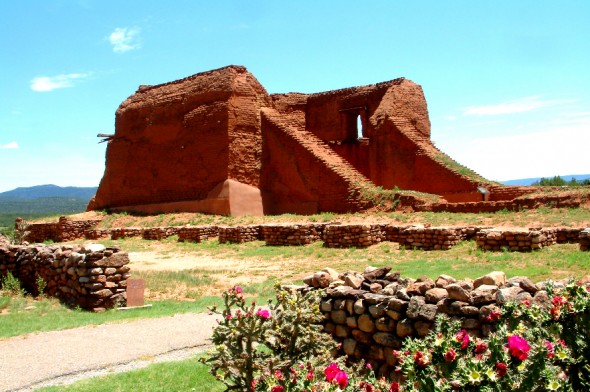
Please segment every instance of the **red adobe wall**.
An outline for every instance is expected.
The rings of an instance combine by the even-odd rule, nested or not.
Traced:
[[[116,115],[116,134],[109,143],[106,156],[107,164],[93,207],[97,209],[111,207],[205,199],[211,190],[229,178],[254,186],[258,186],[261,149],[261,138],[259,126],[259,106],[269,102],[266,91],[244,67],[229,66],[225,68],[204,73],[163,85],[142,87],[118,107]]]

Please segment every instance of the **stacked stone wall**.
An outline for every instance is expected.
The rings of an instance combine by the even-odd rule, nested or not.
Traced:
[[[573,195],[565,195],[563,196],[540,196],[528,198],[518,199],[508,201],[504,200],[500,201],[447,203],[434,203],[430,204],[414,205],[413,210],[418,211],[464,213],[492,213],[505,210],[510,211],[518,211],[543,207],[560,208],[579,208],[583,201],[579,196]]]
[[[321,240],[326,226],[323,224],[300,224],[298,225],[266,225],[262,226],[262,234],[266,244],[270,246],[292,246],[307,245]]]
[[[482,230],[477,233],[476,240],[477,246],[483,249],[491,251],[500,251],[506,249],[510,251],[518,251],[523,252],[540,249],[557,243],[557,229],[546,229],[506,229],[502,230],[498,229],[490,229]]]
[[[400,246],[406,249],[442,250],[448,250],[462,240],[462,228],[428,227],[410,227],[405,229],[401,233],[401,237]]]
[[[580,232],[584,229],[578,228],[567,228],[564,227],[556,229],[556,239],[558,244],[571,243],[579,243],[580,239]]]
[[[219,243],[240,243],[256,241],[265,239],[262,233],[262,229],[260,225],[247,225],[245,226],[240,226],[230,227],[226,226],[222,227],[219,227]]]
[[[325,314],[324,329],[341,342],[341,353],[355,359],[366,359],[384,374],[393,371],[397,363],[392,351],[401,348],[404,339],[411,337],[423,337],[433,330],[436,316],[446,315],[460,322],[462,327],[473,337],[487,336],[496,329],[494,322],[499,315],[502,305],[510,301],[528,302],[545,307],[551,306],[545,282],[535,283],[525,277],[514,277],[508,280],[503,272],[496,271],[476,279],[459,280],[447,275],[441,275],[435,280],[424,277],[418,279],[404,278],[398,273],[392,273],[389,267],[375,268],[369,267],[362,273],[348,271],[340,274],[329,267],[305,278],[306,286],[298,288],[304,292],[321,288],[326,290],[319,309]],[[562,288],[565,282],[553,282],[555,289]]]
[[[58,298],[71,306],[79,306],[84,309],[95,311],[102,311],[113,306],[126,304],[126,282],[130,275],[130,271],[128,254],[120,251],[118,247],[105,247],[99,244],[93,244],[81,246],[64,245],[60,246],[33,245],[23,246],[0,244],[0,275],[5,275],[9,272],[21,281],[23,287],[29,292],[35,295],[39,294],[37,281],[40,277],[47,284],[43,294]]]
[[[365,248],[379,243],[384,240],[385,234],[384,225],[373,225],[361,224],[357,225],[351,224],[349,225],[327,225],[324,229],[324,246],[331,248],[350,248],[348,247]]]
[[[115,228],[111,229],[111,239],[114,240],[137,237],[143,237],[144,228],[136,227],[126,227],[124,228]]]
[[[84,237],[86,231],[100,223],[101,219],[85,220],[73,220],[62,216],[57,223],[53,222],[37,223],[28,224],[26,231],[28,232],[25,240],[29,242],[43,242],[48,240],[57,242],[70,241]],[[15,224],[19,225],[19,220],[18,218]]]
[[[184,226],[179,228],[178,233],[178,242],[194,242],[199,243],[208,239],[216,237],[219,235],[219,226]]]
[[[580,250],[583,251],[589,251],[590,249],[590,229],[585,229],[580,232],[579,236]]]
[[[143,230],[142,238],[146,240],[158,240],[165,239],[174,235],[177,235],[180,229],[180,227],[167,226],[169,227],[161,227],[147,228]]]

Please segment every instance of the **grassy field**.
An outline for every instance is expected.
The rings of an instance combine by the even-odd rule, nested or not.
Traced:
[[[215,392],[224,390],[224,385],[208,373],[208,367],[198,362],[198,357],[190,360],[165,363],[153,364],[145,368],[128,372],[98,377],[80,381],[68,386],[59,386],[36,389],[41,392],[109,392],[116,391],[123,392],[152,391],[156,392],[183,391],[208,391]]]
[[[428,276],[434,278],[441,274],[449,274],[457,278],[475,278],[494,270],[504,270],[508,276],[526,275],[535,280],[583,277],[590,269],[590,252],[579,252],[577,244],[556,245],[528,253],[488,252],[478,249],[473,241],[463,242],[447,251],[400,250],[398,244],[385,242],[365,249],[326,249],[321,242],[299,247],[284,247],[266,246],[262,241],[240,244],[221,244],[215,239],[199,243],[178,243],[176,236],[162,241],[148,241],[137,238],[98,241],[108,246],[117,245],[130,254],[133,277],[146,279],[146,300],[154,307],[125,312],[115,310],[97,314],[67,308],[52,299],[35,300],[27,296],[14,298],[0,295],[0,339],[30,332],[69,328],[84,325],[121,322],[137,318],[166,316],[182,312],[203,312],[207,306],[220,301],[219,293],[235,284],[242,285],[246,297],[260,301],[273,296],[274,281],[299,284],[306,275],[329,266],[341,272],[348,270],[362,271],[367,266],[388,266],[408,277]],[[323,214],[306,217],[290,215],[271,217],[220,217],[197,214],[178,214],[147,216],[136,216],[125,214],[105,215],[101,227],[221,224],[227,225],[293,222],[357,222],[428,223],[434,226],[457,225],[511,226],[524,227],[590,227],[590,206],[576,209],[541,209],[516,213],[505,211],[493,214],[405,213],[386,213],[367,215],[350,214],[346,215]],[[205,367],[194,360],[152,365],[145,369],[82,381],[67,387],[47,388],[43,391],[180,390],[223,390],[222,385],[209,376]]]

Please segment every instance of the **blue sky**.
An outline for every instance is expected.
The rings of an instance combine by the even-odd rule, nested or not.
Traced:
[[[429,108],[434,144],[452,157],[490,179],[501,180],[530,177],[590,173],[590,1],[459,1],[278,1],[221,1],[0,0],[0,168],[0,192],[18,187],[51,183],[64,186],[96,186],[103,174],[106,144],[98,144],[97,133],[114,133],[115,109],[142,84],[158,84],[229,64],[245,65],[271,93],[298,91],[308,93],[379,82],[404,76],[423,86]]]

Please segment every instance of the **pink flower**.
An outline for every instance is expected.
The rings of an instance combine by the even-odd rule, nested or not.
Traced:
[[[530,349],[528,342],[523,338],[517,335],[513,335],[508,338],[508,348],[510,355],[522,361],[523,361],[528,357],[528,353]]]
[[[555,346],[553,343],[546,341],[545,344],[545,346],[548,352],[547,355],[548,358],[553,358],[555,354]]]
[[[343,371],[339,371],[334,378],[333,383],[337,384],[342,389],[346,388],[348,384],[349,379],[347,374]]]
[[[325,370],[326,380],[331,383],[340,369],[337,363],[331,363]]]
[[[236,294],[241,294],[242,292],[242,288],[240,286],[236,286],[235,285],[234,290]]]
[[[264,319],[268,319],[271,318],[271,314],[270,314],[269,310],[263,309],[259,309],[256,313],[257,316]]]
[[[457,332],[456,336],[456,340],[461,343],[461,349],[463,349],[467,348],[469,344],[470,338],[468,334],[465,330],[460,330],[462,331]]]
[[[310,370],[306,375],[306,379],[310,381],[312,381],[314,378],[314,374],[313,370]]]
[[[444,357],[447,362],[452,362],[454,361],[456,357],[456,353],[455,350],[451,349],[444,354]]]

